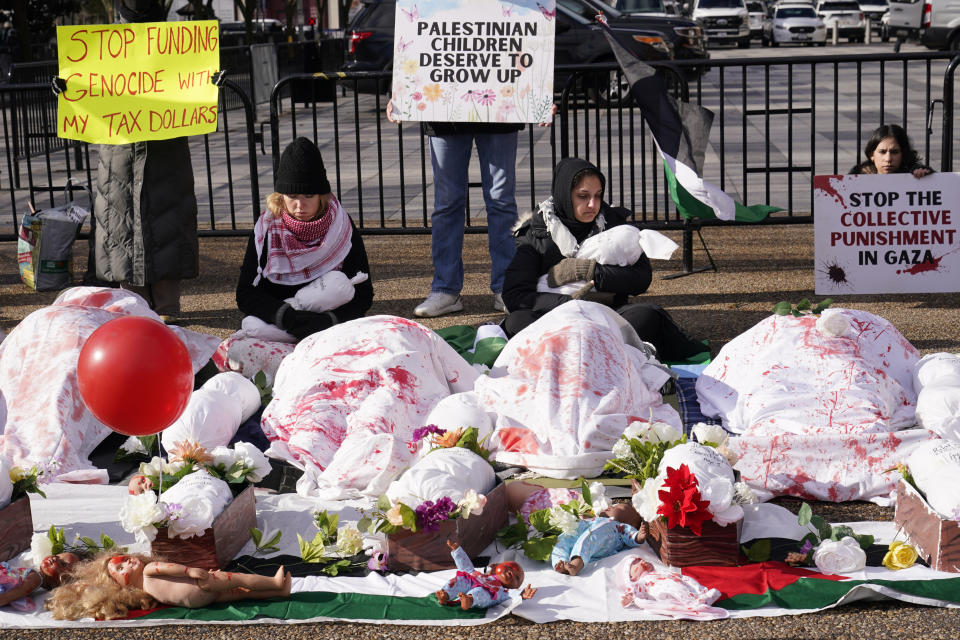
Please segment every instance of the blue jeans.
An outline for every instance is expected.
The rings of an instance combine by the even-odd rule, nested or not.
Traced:
[[[515,169],[518,132],[489,134],[462,134],[429,137],[434,184],[434,211],[432,215],[432,255],[434,270],[431,291],[458,295],[463,287],[464,271],[462,258],[469,159],[475,141],[480,164],[483,195],[487,211],[488,244],[491,261],[490,289],[495,293],[502,292],[505,271],[514,256],[515,246],[510,229],[517,219],[518,213],[515,197]]]

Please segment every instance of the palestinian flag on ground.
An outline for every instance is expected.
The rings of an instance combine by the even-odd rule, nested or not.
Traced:
[[[662,79],[652,67],[644,63],[620,44],[600,13],[597,18],[604,27],[604,33],[631,88],[631,93],[650,129],[664,162],[668,187],[677,210],[685,217],[756,222],[762,220],[770,213],[782,209],[767,205],[746,206],[733,200],[719,188],[702,179],[701,172],[714,114],[701,106],[679,101],[670,96]]]
[[[884,576],[889,575],[890,579],[851,579],[845,576],[825,574],[810,569],[789,566],[781,562],[770,561],[733,567],[697,566],[683,568],[682,573],[693,578],[705,587],[718,589],[723,596],[713,605],[730,610],[750,610],[770,606],[793,610],[818,610],[876,593],[907,602],[932,606],[960,605],[960,578],[947,578],[906,580],[898,579],[897,572],[883,571]]]

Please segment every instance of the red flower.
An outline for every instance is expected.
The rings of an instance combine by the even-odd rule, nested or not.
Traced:
[[[712,519],[712,514],[708,511],[709,501],[701,500],[696,477],[691,473],[687,465],[682,464],[679,469],[668,467],[663,489],[659,490],[658,495],[662,503],[658,508],[657,513],[666,517],[668,529],[678,526],[688,527],[696,535],[701,535],[702,523]]]

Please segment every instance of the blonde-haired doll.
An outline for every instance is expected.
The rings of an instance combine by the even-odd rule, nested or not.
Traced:
[[[226,602],[247,599],[263,599],[289,596],[292,578],[281,566],[273,577],[204,569],[166,562],[159,558],[138,554],[117,555],[115,551],[107,551],[72,568],[70,581],[54,590],[45,604],[57,619],[76,619],[90,617],[109,620],[125,617],[130,610],[151,608],[161,604],[191,608],[200,608],[216,602]]]

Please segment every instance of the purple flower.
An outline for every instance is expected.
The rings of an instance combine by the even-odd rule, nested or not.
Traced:
[[[386,552],[382,551],[374,551],[368,561],[367,566],[371,571],[384,571],[388,570],[388,557]]]
[[[418,526],[426,532],[432,532],[437,530],[442,522],[448,519],[451,513],[458,507],[447,495],[435,502],[431,501],[425,501],[415,509]]]
[[[446,430],[440,428],[435,425],[431,424],[414,430],[413,435],[413,442],[418,442],[431,434],[442,435],[446,433]]]
[[[810,540],[806,540],[800,549],[800,554],[807,554],[814,548]]]
[[[183,506],[178,503],[169,503],[161,502],[165,513],[165,520],[170,521],[177,521],[183,514]]]
[[[477,102],[484,106],[488,106],[494,103],[496,99],[496,94],[490,89],[485,89],[479,93],[476,98]]]

